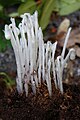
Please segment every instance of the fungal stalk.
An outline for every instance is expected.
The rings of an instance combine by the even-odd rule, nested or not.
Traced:
[[[57,89],[58,87],[63,95],[63,87],[62,82],[63,70],[65,65],[69,58],[73,60],[75,57],[75,53],[74,49],[70,49],[69,52],[65,58],[64,58],[66,47],[71,29],[71,27],[68,31],[63,48],[62,53],[62,54],[55,59],[55,55],[57,44],[57,42],[56,41],[53,45],[49,40],[47,43],[44,43],[42,30],[41,29],[38,24],[38,15],[37,11],[32,15],[31,15],[28,13],[21,15],[22,20],[18,27],[16,25],[15,19],[13,18],[11,18],[11,24],[9,25],[5,25],[5,31],[4,31],[6,40],[7,39],[10,39],[14,52],[16,61],[17,69],[17,78],[16,76],[17,89],[19,93],[23,93],[25,91],[27,97],[28,93],[29,86],[33,87],[32,88],[33,93],[36,94],[37,90],[36,88],[43,82],[43,84],[46,83],[50,97],[52,94],[52,82],[51,80],[52,76],[51,76],[53,72],[53,78],[56,89]]]

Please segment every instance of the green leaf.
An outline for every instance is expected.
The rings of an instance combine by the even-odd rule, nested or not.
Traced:
[[[3,7],[0,3],[0,11],[3,11]]]
[[[21,0],[21,2],[26,2],[28,0]]]
[[[54,11],[58,12],[59,10],[60,5],[60,1],[58,0],[54,0],[53,8],[53,12]]]
[[[15,81],[10,78],[5,72],[0,72],[0,76],[4,77],[3,80],[5,82],[7,89],[8,87],[11,91],[12,90],[12,86],[15,85]]]
[[[46,1],[47,0],[42,0],[41,4],[37,5],[36,9],[38,12],[38,18],[40,19],[43,9],[44,5]]]
[[[61,0],[62,3],[72,4],[78,1],[76,0]]]
[[[10,41],[6,40],[4,37],[4,32],[3,34],[2,30],[0,30],[0,52],[5,51],[5,50],[7,46],[11,46],[11,45]]]
[[[16,12],[14,12],[7,15],[10,17],[16,17],[20,15]]]
[[[36,7],[36,2],[33,0],[29,0],[31,1],[27,1],[27,2],[20,5],[18,9],[18,13],[21,14],[25,13],[26,12],[33,13],[35,11]]]
[[[40,27],[41,25],[42,29],[45,29],[49,22],[50,17],[52,10],[53,12],[54,4],[54,0],[46,0],[42,13],[40,21]]]
[[[66,4],[65,2],[62,2],[60,8],[59,14],[62,15],[67,15],[79,9],[80,9],[80,2],[74,2],[70,4]]]

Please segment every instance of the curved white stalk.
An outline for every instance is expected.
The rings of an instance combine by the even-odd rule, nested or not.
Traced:
[[[41,83],[41,72],[42,60],[42,35],[41,28],[39,28],[38,33],[38,41],[39,47],[39,51],[38,55],[39,53],[38,57],[39,55],[38,64],[38,77],[40,85]]]
[[[27,75],[25,75],[24,78],[24,85],[26,96],[28,96],[28,84]]]
[[[57,88],[57,84],[56,75],[55,63],[54,56],[55,58],[55,54],[57,43],[56,41],[52,47],[52,68],[53,74],[53,78],[55,85],[56,89]]]
[[[10,34],[10,36],[8,37],[10,37],[13,48],[15,55],[17,67],[17,79],[16,77],[17,81],[16,79],[17,85],[17,89],[19,93],[22,93],[23,91],[22,82],[21,78],[22,80],[21,73],[21,66],[18,52],[18,50],[17,48],[16,50],[17,46],[14,35],[13,34],[12,28],[12,24],[11,24],[8,26],[9,25],[5,26],[5,34],[7,29],[8,30],[8,34]],[[7,27],[7,28],[6,29],[6,27]],[[6,36],[5,35],[5,37],[6,37]]]
[[[45,57],[44,51],[45,47],[44,49],[44,41],[42,44],[42,77],[44,82],[45,78],[45,64],[44,66],[45,62],[45,58],[44,55]]]
[[[68,40],[70,35],[71,29],[72,28],[69,28],[66,36],[63,48],[61,56],[61,60],[63,58],[64,59],[65,52]]]
[[[65,59],[64,60],[64,66],[69,59],[74,60],[75,58],[75,54],[76,56],[75,50],[72,48],[71,48],[68,53]]]
[[[52,95],[52,91],[51,82],[51,78],[50,74],[51,70],[51,60],[49,58],[48,63],[48,86],[47,84],[49,93],[50,97]]]
[[[62,75],[61,66],[62,68],[61,63],[61,56],[58,56],[56,60],[56,71],[57,75],[58,87],[60,90],[63,95],[63,90],[62,79]]]

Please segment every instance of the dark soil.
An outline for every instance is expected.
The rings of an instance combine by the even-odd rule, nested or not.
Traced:
[[[37,92],[37,94],[35,97],[31,92],[28,97],[25,97],[25,95],[18,95],[17,91],[15,90],[10,94],[8,94],[7,90],[0,85],[0,120],[80,120],[80,86],[72,85],[68,85],[64,84],[64,93],[62,96],[59,91],[55,89],[54,84],[53,87],[53,94],[51,98],[49,96],[46,88],[45,85],[42,85]]]

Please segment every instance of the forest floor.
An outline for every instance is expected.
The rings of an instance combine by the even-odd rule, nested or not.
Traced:
[[[3,78],[4,77],[0,76],[0,120],[80,120],[80,55],[80,12],[78,11],[68,16],[65,16],[61,17],[55,14],[52,14],[51,20],[49,25],[48,26],[44,35],[44,38],[45,42],[49,40],[54,43],[56,37],[59,42],[57,50],[57,55],[61,53],[63,41],[62,40],[62,32],[58,37],[56,34],[58,27],[62,21],[66,18],[68,18],[70,21],[70,25],[72,28],[72,32],[70,36],[70,42],[68,47],[67,48],[66,53],[70,47],[72,47],[76,48],[77,53],[75,61],[72,62],[71,60],[69,63],[69,68],[64,70],[63,83],[63,85],[64,91],[63,96],[58,89],[57,91],[52,80],[52,96],[51,98],[49,97],[47,89],[45,85],[43,83],[37,90],[37,94],[35,95],[34,96],[30,88],[28,97],[25,96],[25,94],[21,95],[18,94],[15,86],[13,86],[12,90],[7,88],[3,80]],[[15,79],[16,75],[16,68],[15,59],[13,51],[11,47],[8,47],[5,52],[1,52],[0,55],[0,72],[6,72],[10,77]],[[75,42],[72,41],[74,40]]]

